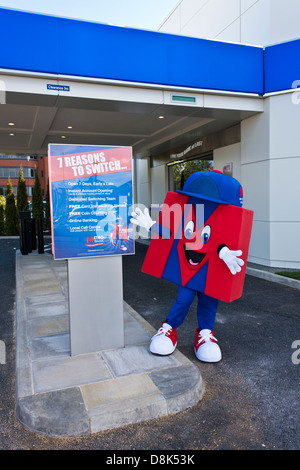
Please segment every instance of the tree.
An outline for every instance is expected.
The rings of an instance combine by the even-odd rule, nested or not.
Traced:
[[[19,171],[19,177],[17,191],[17,212],[23,211],[27,211],[29,207],[28,203],[28,199],[26,185],[25,179],[23,175],[23,168],[21,167]]]
[[[32,210],[33,218],[38,219],[43,219],[43,200],[41,186],[37,172],[36,170],[35,172],[35,181],[33,189],[32,202]]]
[[[12,185],[9,178],[9,180],[8,181],[6,195],[5,221],[5,231],[7,235],[17,235],[18,233],[18,227],[17,212],[13,190]]]
[[[47,184],[47,189],[45,201],[46,201],[45,208],[45,226],[48,231],[50,228],[50,203],[49,186],[49,180]]]
[[[4,196],[0,196],[0,235],[4,235],[5,233],[5,198]]]

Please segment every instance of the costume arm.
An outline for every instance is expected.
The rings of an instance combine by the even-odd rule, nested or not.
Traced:
[[[242,250],[233,251],[229,249],[226,245],[219,245],[218,250],[219,258],[223,260],[233,275],[241,271],[241,266],[245,265],[244,264],[244,261],[240,258],[239,258],[242,254]]]
[[[152,220],[149,214],[149,212],[147,208],[144,209],[143,213],[140,208],[137,207],[134,212],[133,211],[131,215],[132,217],[130,220],[133,224],[138,225],[145,228],[149,232],[155,233],[164,238],[170,238],[171,234],[170,230],[162,226],[156,222]]]

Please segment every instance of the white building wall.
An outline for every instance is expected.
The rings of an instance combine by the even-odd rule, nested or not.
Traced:
[[[136,186],[136,197],[138,204],[148,207],[150,206],[151,198],[151,188],[150,165],[150,161],[147,159],[135,159],[135,178],[137,183]]]
[[[270,146],[269,137],[269,101],[265,101],[264,105],[264,113],[245,120],[241,123],[241,180],[244,191],[244,207],[254,211],[254,217],[251,241],[249,253],[249,260],[259,264],[270,265],[270,223],[269,219],[270,211],[270,173],[269,150]]]
[[[151,215],[152,219],[157,221],[159,216],[160,208],[161,210],[161,205],[164,201],[168,190],[168,167],[165,165],[159,165],[151,168]]]
[[[164,201],[168,190],[167,167],[166,165],[159,165],[151,168],[151,188],[152,200],[152,204],[162,204]]]
[[[239,181],[241,181],[241,144],[239,143],[230,145],[214,150],[214,169],[219,171],[223,171],[224,166],[231,163],[233,172],[231,175]]]
[[[272,137],[270,141],[270,255],[274,265],[286,267],[293,266],[300,267],[300,190],[299,186],[300,168],[300,135],[299,131],[300,113],[300,104],[295,104],[292,100],[292,94],[284,94],[269,98],[270,102],[270,133]]]
[[[160,27],[158,31],[188,36],[264,46],[297,38],[299,37],[300,4],[299,0],[182,0]]]
[[[207,38],[215,38],[230,25],[240,18],[240,0],[226,0],[226,6],[224,9],[224,0],[183,0],[161,26],[159,30],[165,32],[189,36]]]
[[[249,260],[263,265],[286,268],[300,268],[300,250],[299,246],[300,234],[300,194],[299,187],[300,165],[300,136],[297,128],[300,118],[300,105],[293,103],[291,94],[287,93],[267,98],[265,102],[265,111],[263,115],[253,117],[242,122],[241,127],[241,180],[244,187],[245,201],[245,206],[254,210],[254,220],[253,231],[249,255]]]
[[[300,268],[300,192],[299,187],[300,165],[300,104],[293,103],[291,94],[287,93],[264,98],[264,112],[241,122],[241,144],[239,149],[237,145],[222,148],[214,151],[214,168],[221,170],[224,164],[233,161],[234,176],[241,181],[244,189],[244,207],[254,210],[254,221],[249,256],[250,261],[269,266],[288,268]],[[261,46],[265,46],[295,39],[300,37],[300,0],[182,0],[161,26],[159,31],[182,35]]]
[[[241,31],[240,42],[246,44],[264,46],[270,44],[271,40],[271,7],[273,0],[261,0],[257,1],[249,0],[248,1],[244,0],[241,12]],[[287,0],[288,4],[289,0]]]

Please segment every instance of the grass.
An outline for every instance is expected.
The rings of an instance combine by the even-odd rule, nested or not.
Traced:
[[[290,271],[292,272],[286,271],[279,271],[281,272],[276,272],[277,275],[279,275],[287,277],[298,280],[300,281],[300,271]]]

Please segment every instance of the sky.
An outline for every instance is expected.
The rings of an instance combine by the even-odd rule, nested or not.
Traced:
[[[157,30],[162,23],[179,2],[179,0],[0,0],[0,7],[8,8],[77,19],[121,26],[150,30]]]

